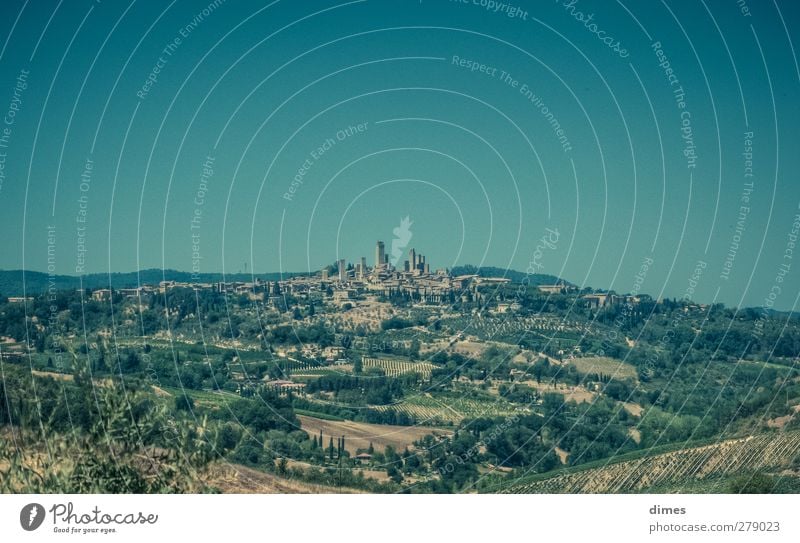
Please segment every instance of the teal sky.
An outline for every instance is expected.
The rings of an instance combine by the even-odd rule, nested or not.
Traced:
[[[3,1],[0,21],[4,44],[0,61],[0,113],[17,112],[0,129],[0,187],[1,268],[47,271],[49,262],[57,274],[85,273],[162,267],[191,271],[194,263],[202,271],[313,271],[339,258],[373,260],[375,240],[383,239],[389,249],[402,217],[412,220],[410,242],[435,268],[467,263],[536,270],[595,287],[632,291],[643,259],[653,259],[640,290],[658,296],[683,297],[699,260],[706,266],[692,296],[699,301],[759,306],[772,291],[776,309],[795,308],[800,287],[800,254],[787,253],[800,200],[798,141],[800,75],[795,54],[800,15],[797,1],[747,2],[747,13],[733,1],[510,2],[521,12],[493,11],[473,0],[212,2]],[[548,228],[560,232],[553,244],[540,243]],[[668,59],[675,83],[669,82],[663,60]],[[683,109],[672,91],[684,89]],[[736,232],[742,205],[748,208]],[[752,165],[743,155],[752,146]],[[691,145],[697,158],[684,156]],[[82,178],[89,159],[93,170]]]

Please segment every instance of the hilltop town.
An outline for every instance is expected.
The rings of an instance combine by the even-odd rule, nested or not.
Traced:
[[[168,280],[126,288],[51,289],[40,294],[0,299],[0,350],[6,375],[19,385],[4,388],[6,418],[38,416],[38,408],[50,410],[54,432],[71,424],[57,405],[29,406],[25,394],[32,375],[38,391],[69,387],[69,394],[80,394],[80,382],[121,383],[172,411],[176,420],[203,415],[220,431],[216,455],[243,468],[308,484],[377,491],[453,492],[476,488],[487,491],[553,489],[560,478],[540,485],[525,478],[594,462],[647,454],[657,446],[717,439],[738,447],[742,436],[795,429],[800,408],[800,378],[795,363],[800,327],[795,317],[695,303],[690,297],[657,300],[640,291],[620,293],[577,286],[558,278],[490,268],[433,269],[427,256],[409,248],[402,262],[379,241],[370,265],[363,256],[352,263],[343,258],[317,272],[268,280],[232,281]],[[207,484],[237,491],[223,469]],[[789,453],[776,456],[767,469],[792,469]],[[722,491],[734,483],[712,470],[715,483]],[[652,475],[643,474],[630,488],[646,489]],[[456,470],[453,453],[474,450]],[[800,448],[800,439],[791,438],[782,451]],[[769,392],[778,382],[780,402]],[[584,478],[567,478],[593,488]],[[663,484],[684,484],[686,477]],[[71,405],[71,417],[81,416]]]

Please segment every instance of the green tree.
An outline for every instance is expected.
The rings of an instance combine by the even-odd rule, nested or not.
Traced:
[[[387,476],[394,482],[398,484],[403,481],[403,476],[401,472],[394,466],[390,466],[387,470]]]
[[[288,469],[288,461],[286,457],[281,457],[277,464],[276,469],[279,475],[284,475],[287,473]]]
[[[237,427],[231,424],[225,424],[220,428],[217,440],[217,448],[223,452],[234,450],[241,436],[241,434]]]
[[[9,400],[6,393],[5,382],[0,381],[0,426],[3,426],[7,424],[11,423],[10,413],[8,411],[7,407]]]
[[[194,400],[188,394],[185,393],[175,396],[175,410],[181,411],[192,412],[194,408]]]
[[[26,424],[21,424],[14,447],[6,440],[0,440],[0,491],[19,493],[138,493],[199,492],[206,489],[202,474],[212,458],[214,435],[204,419],[198,426],[169,415],[164,402],[153,402],[151,395],[127,382],[124,391],[117,381],[100,387],[93,385],[86,364],[76,372],[72,397],[61,401],[69,401],[74,417],[81,411],[86,414],[81,427],[73,426],[68,435],[60,433],[51,416],[41,420],[48,438],[46,443],[41,443],[39,434],[25,431]],[[33,395],[21,379],[15,391],[18,396],[14,403],[27,411]],[[31,450],[39,451],[43,446],[48,450],[34,466],[30,463]],[[43,392],[48,382],[40,379],[36,389]],[[65,411],[64,405],[53,405],[53,413]],[[113,437],[113,449],[109,445],[109,437]]]
[[[754,473],[756,474],[744,475],[738,477],[731,482],[728,489],[730,494],[767,494],[772,493],[775,487],[775,479],[768,475],[761,473]]]
[[[139,371],[141,365],[141,361],[138,355],[133,351],[129,351],[127,355],[121,363],[121,369],[122,373],[133,373]]]

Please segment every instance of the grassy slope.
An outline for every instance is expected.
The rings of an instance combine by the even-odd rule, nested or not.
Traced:
[[[744,471],[744,466],[754,469],[759,466],[768,471],[778,471],[795,461],[800,450],[800,431],[764,433],[747,438],[740,438],[719,442],[712,440],[693,443],[691,447],[680,447],[675,445],[625,454],[609,460],[602,460],[553,472],[524,477],[509,481],[494,490],[505,493],[570,492],[611,492],[622,485],[621,492],[691,492],[694,488],[698,492],[706,492],[717,487],[719,492],[726,486],[713,482],[719,479],[734,478]],[[665,474],[665,465],[677,473],[675,477]],[[619,478],[623,476],[632,478],[621,484]],[[741,461],[749,455],[752,459],[751,463]],[[679,465],[684,459],[689,465]]]

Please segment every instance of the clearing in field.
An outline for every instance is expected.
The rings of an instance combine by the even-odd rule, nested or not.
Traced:
[[[617,379],[623,379],[628,378],[637,380],[637,372],[635,367],[619,360],[607,357],[587,357],[583,358],[572,358],[568,363],[576,367],[578,372],[584,374],[592,374],[605,375]]]
[[[356,493],[360,491],[339,487],[330,487],[308,483],[278,476],[240,465],[219,462],[213,465],[205,477],[206,484],[215,487],[223,493],[248,494],[313,494],[336,493]]]
[[[466,340],[468,341],[458,341],[450,346],[450,350],[455,353],[463,355],[472,358],[479,358],[490,346],[488,343],[473,341]]]
[[[185,388],[184,389],[164,386],[159,388],[160,391],[159,396],[178,396],[176,397],[188,396],[194,400],[197,404],[216,409],[224,406],[231,401],[235,401],[241,398],[239,395],[229,392],[220,390],[221,391],[198,390]]]
[[[420,424],[457,424],[463,420],[470,418],[507,416],[517,413],[529,412],[527,407],[517,406],[499,398],[491,401],[474,399],[462,396],[434,396],[429,393],[406,396],[400,403],[384,406],[370,406],[373,410],[402,412],[414,418]]]
[[[354,475],[362,474],[364,478],[370,478],[380,482],[388,482],[390,478],[385,470],[367,469],[359,467],[354,468],[350,468]],[[291,459],[287,459],[287,464],[289,468],[299,468],[303,470],[319,469],[319,466],[306,462]]]
[[[73,381],[75,377],[71,374],[48,371],[30,370],[30,374],[40,377],[50,377],[56,380],[67,381]]]
[[[430,427],[385,425],[364,423],[351,421],[338,421],[324,420],[303,415],[297,415],[301,423],[301,428],[312,436],[323,432],[323,443],[326,447],[331,436],[335,439],[345,435],[345,448],[351,454],[355,454],[357,449],[367,449],[371,443],[376,450],[383,451],[387,445],[391,445],[397,450],[401,452],[407,447],[412,447],[414,441],[421,439],[426,435],[452,435],[450,431]]]
[[[563,394],[565,402],[574,401],[577,403],[592,403],[599,393],[588,390],[582,386],[574,386],[561,383],[538,383],[532,380],[528,381],[521,381],[521,383],[535,389],[541,393],[554,393]],[[632,402],[619,402],[624,409],[633,416],[640,417],[643,411],[642,405]]]
[[[564,401],[574,401],[577,403],[585,402],[590,403],[594,400],[597,394],[581,386],[574,386],[561,383],[554,384],[548,383],[538,383],[532,380],[520,382],[521,383],[535,389],[542,394],[547,393],[556,393],[564,395]]]

